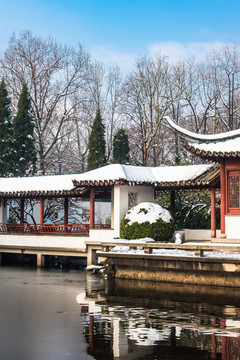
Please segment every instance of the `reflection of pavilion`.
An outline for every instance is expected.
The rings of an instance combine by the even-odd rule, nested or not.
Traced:
[[[222,360],[232,360],[239,359],[233,355],[240,354],[240,320],[229,318],[223,314],[228,312],[238,314],[240,309],[227,306],[222,309],[222,314],[213,306],[213,311],[213,315],[201,314],[201,306],[190,302],[183,304],[174,304],[169,300],[160,300],[161,294],[156,301],[156,307],[151,308],[147,307],[140,307],[133,305],[137,298],[131,299],[126,297],[122,297],[119,302],[119,297],[112,294],[107,295],[103,292],[90,292],[90,293],[82,294],[77,297],[77,301],[81,306],[81,311],[85,321],[84,325],[89,345],[89,353],[93,355],[96,359],[104,359],[96,349],[99,345],[98,340],[100,337],[106,346],[106,358],[121,359],[134,359],[146,355],[151,356],[151,354],[166,354],[183,353],[187,352],[192,359],[197,359],[208,353],[212,359],[220,359],[220,352]],[[189,311],[184,313],[184,308]],[[112,357],[107,356],[113,353]],[[214,314],[217,310],[218,315]],[[190,358],[186,355],[186,359]]]

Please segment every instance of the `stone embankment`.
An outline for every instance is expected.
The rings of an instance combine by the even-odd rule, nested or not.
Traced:
[[[97,254],[100,261],[104,261],[107,274],[112,277],[124,279],[145,280],[166,282],[192,284],[204,285],[221,286],[240,287],[240,246],[235,244],[183,244],[179,245],[173,244],[150,243],[145,244],[120,242],[116,242],[116,244],[110,243],[103,243],[102,251],[98,251]],[[169,255],[166,253],[160,254],[156,251],[160,249],[162,250],[173,249],[177,254]],[[128,251],[117,251],[111,250],[114,246],[123,247],[128,247]],[[180,256],[177,251],[182,252]]]

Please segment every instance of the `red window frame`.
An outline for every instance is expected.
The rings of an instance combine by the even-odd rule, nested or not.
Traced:
[[[240,170],[232,170],[227,172],[227,214],[232,215],[240,215]],[[230,177],[232,177],[233,176],[237,176],[238,178],[238,206],[236,207],[230,207],[231,194],[230,193]]]

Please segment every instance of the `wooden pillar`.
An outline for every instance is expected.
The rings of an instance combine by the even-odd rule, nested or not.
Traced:
[[[93,340],[94,336],[94,317],[93,315],[89,313],[89,351],[91,355],[93,352],[94,338]]]
[[[211,193],[211,238],[216,238],[216,210],[215,193],[215,188],[213,187],[212,186],[210,191]]]
[[[227,356],[228,354],[227,344],[228,346],[227,342],[228,338],[227,337],[223,335],[222,338],[222,360],[227,360],[228,358]]]
[[[23,225],[24,225],[24,199],[21,199],[20,202],[20,224]]]
[[[211,340],[212,338],[212,359],[216,359],[217,351],[217,346],[216,337],[215,333],[212,333]]]
[[[174,221],[175,219],[175,191],[173,190],[171,190],[171,215],[173,219]]]
[[[95,211],[93,210],[95,210],[94,203],[95,194],[94,189],[95,188],[91,187],[90,194],[90,229],[93,229],[94,227],[94,223],[95,223],[94,219],[94,215]]]
[[[69,231],[68,230],[67,226],[68,224],[68,218],[69,204],[68,199],[66,196],[64,199],[64,218],[65,232]]]
[[[223,159],[221,159],[220,166],[220,180],[221,198],[221,236],[224,237],[225,237],[225,223],[226,205],[226,188],[225,169],[225,160]]]
[[[43,225],[44,223],[44,199],[42,196],[40,199],[40,225]]]

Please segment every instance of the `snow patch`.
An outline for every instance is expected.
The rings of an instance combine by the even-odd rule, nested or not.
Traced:
[[[170,222],[171,218],[169,211],[163,208],[159,205],[154,203],[146,202],[144,202],[137,205],[128,211],[125,217],[129,221],[129,225],[132,225],[134,222],[141,223],[147,222],[154,223],[158,220],[161,219],[165,222]]]

